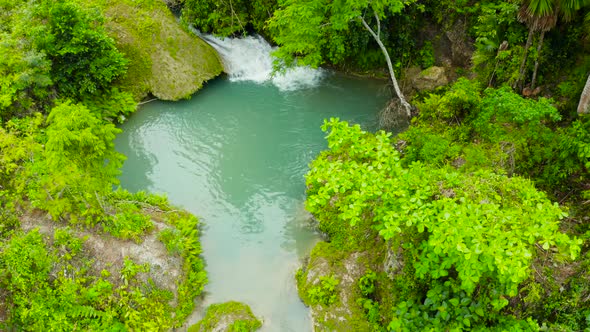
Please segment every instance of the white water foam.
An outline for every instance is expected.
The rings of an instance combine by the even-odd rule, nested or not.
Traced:
[[[226,38],[222,39],[209,35],[198,35],[215,48],[222,58],[225,70],[231,81],[249,81],[260,83],[270,82],[283,91],[291,91],[318,86],[325,72],[320,69],[313,69],[309,67],[296,67],[287,69],[284,73],[275,72],[273,76],[273,58],[271,54],[276,48],[274,48],[260,36],[250,36],[242,38]]]

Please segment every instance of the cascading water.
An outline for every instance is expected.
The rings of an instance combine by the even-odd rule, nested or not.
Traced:
[[[320,69],[313,69],[309,67],[296,67],[287,69],[284,73],[277,72],[273,74],[273,57],[271,53],[277,48],[274,48],[260,36],[250,36],[242,38],[226,38],[222,39],[209,35],[198,34],[198,35],[215,48],[221,56],[225,70],[229,77],[230,81],[252,81],[260,84],[270,82],[276,86],[282,91],[291,91],[306,88],[315,87],[319,85],[324,74],[324,71]]]

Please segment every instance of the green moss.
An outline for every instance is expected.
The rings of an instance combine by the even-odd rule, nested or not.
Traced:
[[[306,305],[310,306],[316,330],[325,331],[372,331],[373,328],[363,308],[363,303],[359,301],[363,296],[358,286],[358,282],[368,269],[378,269],[376,262],[383,260],[384,246],[375,246],[369,251],[357,251],[344,248],[337,244],[325,242],[319,242],[314,248],[307,263],[296,275],[298,290],[300,297]]]
[[[394,296],[392,296],[393,282],[384,271],[384,263],[388,246],[368,222],[361,221],[354,227],[345,227],[339,226],[335,223],[323,222],[324,229],[329,232],[331,242],[320,242],[316,244],[303,268],[298,271],[296,277],[299,295],[303,302],[311,308],[316,330],[341,331],[376,331],[382,329],[383,322],[388,322],[388,316],[393,305]],[[366,276],[369,271],[374,271],[375,277],[373,284],[374,290],[370,296],[364,295],[362,289],[359,285],[362,278]],[[335,288],[336,299],[332,299],[330,292],[326,292],[325,281],[328,278],[340,281]],[[326,301],[317,301],[317,295],[319,291],[330,293]]]
[[[205,317],[195,325],[191,326],[187,331],[191,332],[226,331],[231,332],[247,332],[254,331],[262,326],[262,322],[254,316],[249,306],[239,302],[232,301],[219,304],[214,304],[208,307]]]
[[[218,56],[214,49],[199,38],[182,29],[163,1],[155,0],[144,0],[140,1],[128,0],[115,1],[111,0],[85,0],[86,5],[99,7],[104,12],[107,19],[106,26],[109,33],[116,41],[117,48],[130,60],[127,74],[117,82],[122,90],[131,92],[139,100],[151,93],[158,98],[166,100],[176,100],[190,97],[193,93],[201,88],[204,82],[213,78],[220,74],[223,69]]]

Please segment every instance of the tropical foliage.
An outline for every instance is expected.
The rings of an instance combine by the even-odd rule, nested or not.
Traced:
[[[107,35],[103,25],[104,20],[98,12],[85,9],[75,2],[70,1],[58,2],[44,0],[37,7],[33,7],[34,15],[31,19],[43,21],[43,24],[37,25],[30,37],[35,48],[46,54],[47,58],[51,63],[51,69],[50,74],[58,93],[63,96],[78,98],[86,94],[94,94],[110,87],[110,83],[125,71],[126,61],[123,56],[115,47],[114,40]]]
[[[449,86],[414,97],[418,112],[409,129],[394,138],[387,132],[370,133],[333,118],[325,123],[329,148],[312,163],[307,179],[307,207],[331,243],[320,245],[313,255],[329,252],[334,267],[351,251],[374,253],[358,280],[348,280],[332,272],[319,274],[317,283],[306,282],[300,296],[310,305],[332,308],[340,305],[345,282],[353,284],[356,309],[362,315],[348,326],[371,326],[375,331],[468,330],[587,330],[590,313],[590,255],[583,241],[590,237],[588,218],[590,194],[590,133],[588,73],[587,1],[502,0],[378,1],[308,0],[204,1],[171,1],[182,6],[182,21],[204,31],[226,36],[260,33],[277,44],[278,65],[326,65],[357,72],[388,69],[393,84],[405,66],[457,65],[444,54],[457,52],[452,39],[460,26],[474,50],[471,68],[446,68],[449,77],[465,76]],[[0,0],[0,319],[0,330],[165,330],[182,325],[207,281],[199,240],[199,219],[170,205],[164,197],[114,189],[124,156],[114,150],[114,139],[120,131],[114,124],[134,112],[137,105],[129,91],[142,95],[146,82],[120,82],[132,57],[137,72],[155,69],[149,58],[108,37],[121,21],[135,29],[128,39],[142,39],[140,45],[150,45],[156,24],[148,17],[154,2],[130,1],[116,8],[122,14],[107,22],[101,11],[114,6],[109,0]],[[146,279],[149,267],[126,259],[113,277],[107,270],[94,271],[83,233],[140,243],[148,233],[159,238],[170,254],[180,257],[183,272],[174,295]],[[250,308],[233,303],[211,306],[199,328],[217,324],[219,316],[233,309],[252,317]],[[40,214],[55,229],[22,231],[21,222]],[[254,330],[262,324],[253,317],[230,325],[236,331]],[[140,8],[145,20],[130,23],[124,11]],[[402,99],[402,88],[394,92]],[[306,271],[298,274],[300,284]]]
[[[315,160],[307,177],[308,194],[307,207],[320,221],[320,227],[329,234],[342,233],[341,229],[365,224],[365,219],[384,239],[395,242],[394,252],[401,247],[405,263],[411,266],[409,275],[395,276],[416,284],[415,292],[399,298],[389,328],[396,330],[437,329],[460,329],[509,326],[513,324],[532,325],[532,321],[517,322],[512,316],[501,314],[511,298],[517,296],[519,288],[524,282],[533,277],[533,261],[554,248],[562,255],[557,260],[572,260],[578,256],[582,241],[559,232],[559,221],[568,215],[557,204],[553,203],[528,180],[516,176],[512,177],[483,170],[465,174],[446,167],[439,168],[416,162],[404,166],[387,133],[370,134],[336,119],[325,122],[329,150],[323,153]]]
[[[279,10],[275,11],[273,17],[269,22],[269,27],[274,40],[282,47],[275,53],[288,64],[292,62],[295,55],[299,64],[317,66],[327,62],[338,63],[344,60],[347,54],[346,46],[346,35],[354,24],[361,25],[363,20],[370,20],[374,17],[382,19],[388,14],[399,13],[409,1],[375,1],[369,2],[365,1],[348,3],[337,1],[312,0],[314,1],[285,1]],[[300,17],[306,17],[305,21],[299,20]]]
[[[206,0],[208,1],[185,0],[182,15],[183,19],[188,23],[193,24],[203,32],[210,33],[214,33],[223,36],[228,36],[245,34],[252,30],[261,33],[265,33],[265,23],[271,16],[278,4],[276,0],[262,0],[246,1],[242,0],[216,1]]]
[[[107,35],[103,25],[103,18],[98,12],[86,9],[76,2],[70,1],[57,2],[49,0],[24,2],[20,4],[13,2],[0,2],[7,29],[2,31],[0,70],[2,77],[0,95],[0,115],[6,121],[10,116],[28,114],[32,110],[41,111],[49,105],[51,101],[57,97],[79,100],[85,97],[95,95],[110,89],[110,84],[125,71],[126,61],[121,53],[115,48],[114,41]]]
[[[199,238],[199,221],[188,213],[171,207],[165,197],[115,190],[124,156],[114,150],[114,139],[120,131],[114,124],[135,111],[137,104],[133,97],[115,86],[116,79],[125,73],[127,61],[107,34],[101,11],[76,1],[35,0],[31,1],[0,1],[0,116],[2,124],[0,128],[0,330],[46,330],[167,330],[181,325],[194,308],[194,300],[202,291],[207,279],[202,259]],[[178,256],[182,273],[175,281],[175,292],[159,288],[148,278],[150,266],[140,265],[128,258],[118,268],[95,269],[95,260],[83,234],[141,242],[146,236],[155,232],[154,219],[161,221],[169,235],[159,237],[165,244],[175,243],[175,250],[169,254]],[[31,220],[42,228],[25,231],[21,227],[21,222]]]

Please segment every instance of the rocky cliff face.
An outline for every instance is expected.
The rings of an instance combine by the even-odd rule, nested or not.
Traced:
[[[159,0],[144,0],[140,2],[129,0],[107,0],[101,2],[101,6],[107,19],[106,26],[111,36],[116,40],[117,46],[130,61],[127,75],[121,79],[118,83],[123,90],[130,91],[139,100],[144,98],[150,94],[164,100],[176,100],[189,97],[202,87],[203,83],[219,75],[222,71],[222,66],[219,58],[215,50],[199,38],[184,30],[169,10],[165,1]],[[92,5],[96,5],[95,1],[87,0]]]
[[[431,21],[423,27],[419,34],[422,40],[431,42],[433,47],[433,54],[436,66],[451,67],[458,67],[467,68],[471,66],[471,57],[474,50],[473,41],[468,34],[467,29],[467,25],[463,19],[459,19],[451,24],[438,24]]]

